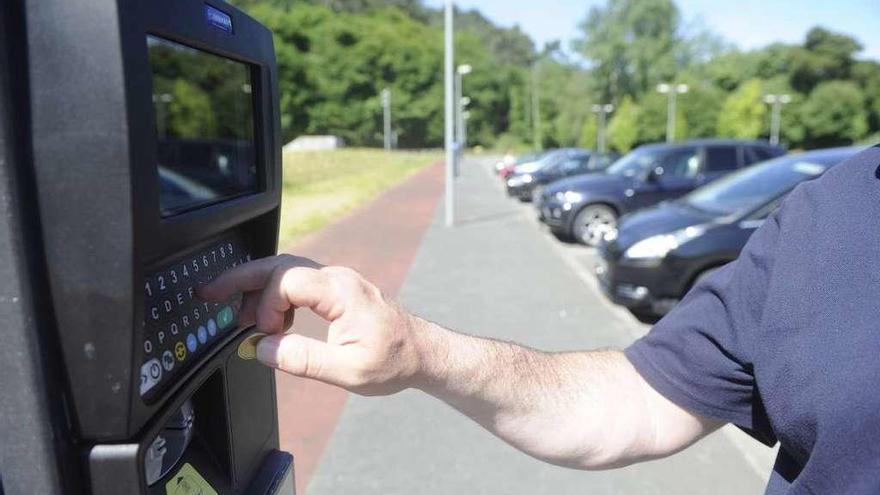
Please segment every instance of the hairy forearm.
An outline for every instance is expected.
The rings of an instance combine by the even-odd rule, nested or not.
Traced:
[[[624,465],[650,456],[652,451],[652,424],[644,413],[647,407],[636,372],[619,351],[602,351],[567,353],[547,353],[508,343],[458,334],[429,323],[423,323],[420,333],[421,364],[417,387],[449,404],[513,446],[537,458],[560,465],[585,469],[596,469]]]

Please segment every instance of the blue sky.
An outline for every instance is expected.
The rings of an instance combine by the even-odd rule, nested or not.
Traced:
[[[865,49],[861,54],[862,58],[880,59],[880,0],[676,0],[686,24],[699,23],[745,49],[763,46],[774,41],[799,42],[810,27],[817,25],[852,35],[862,43]],[[568,41],[578,36],[577,26],[591,6],[605,4],[604,0],[457,0],[455,4],[461,8],[477,8],[498,24],[508,26],[517,24],[538,43],[558,39],[566,46]],[[425,0],[428,5],[443,6],[443,0]]]

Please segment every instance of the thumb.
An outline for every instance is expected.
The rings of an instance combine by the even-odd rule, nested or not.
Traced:
[[[265,337],[258,342],[256,353],[257,359],[265,365],[284,371],[293,375],[317,380],[335,385],[342,386],[346,374],[345,361],[341,356],[342,352],[339,347],[328,344],[323,341],[296,334],[276,334]]]

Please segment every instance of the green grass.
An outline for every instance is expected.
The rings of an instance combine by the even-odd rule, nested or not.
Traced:
[[[442,158],[441,152],[406,152],[402,151],[386,152],[381,150],[359,149],[344,149],[335,151],[293,152],[286,153],[283,158],[283,181],[281,222],[279,243],[282,248],[338,219],[353,209],[363,204],[422,168]]]

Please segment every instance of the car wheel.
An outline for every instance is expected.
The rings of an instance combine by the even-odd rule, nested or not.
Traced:
[[[617,215],[615,211],[607,205],[597,204],[593,204],[585,207],[578,213],[574,220],[572,231],[575,238],[582,244],[593,247],[597,246],[607,233],[616,229],[617,223]]]

